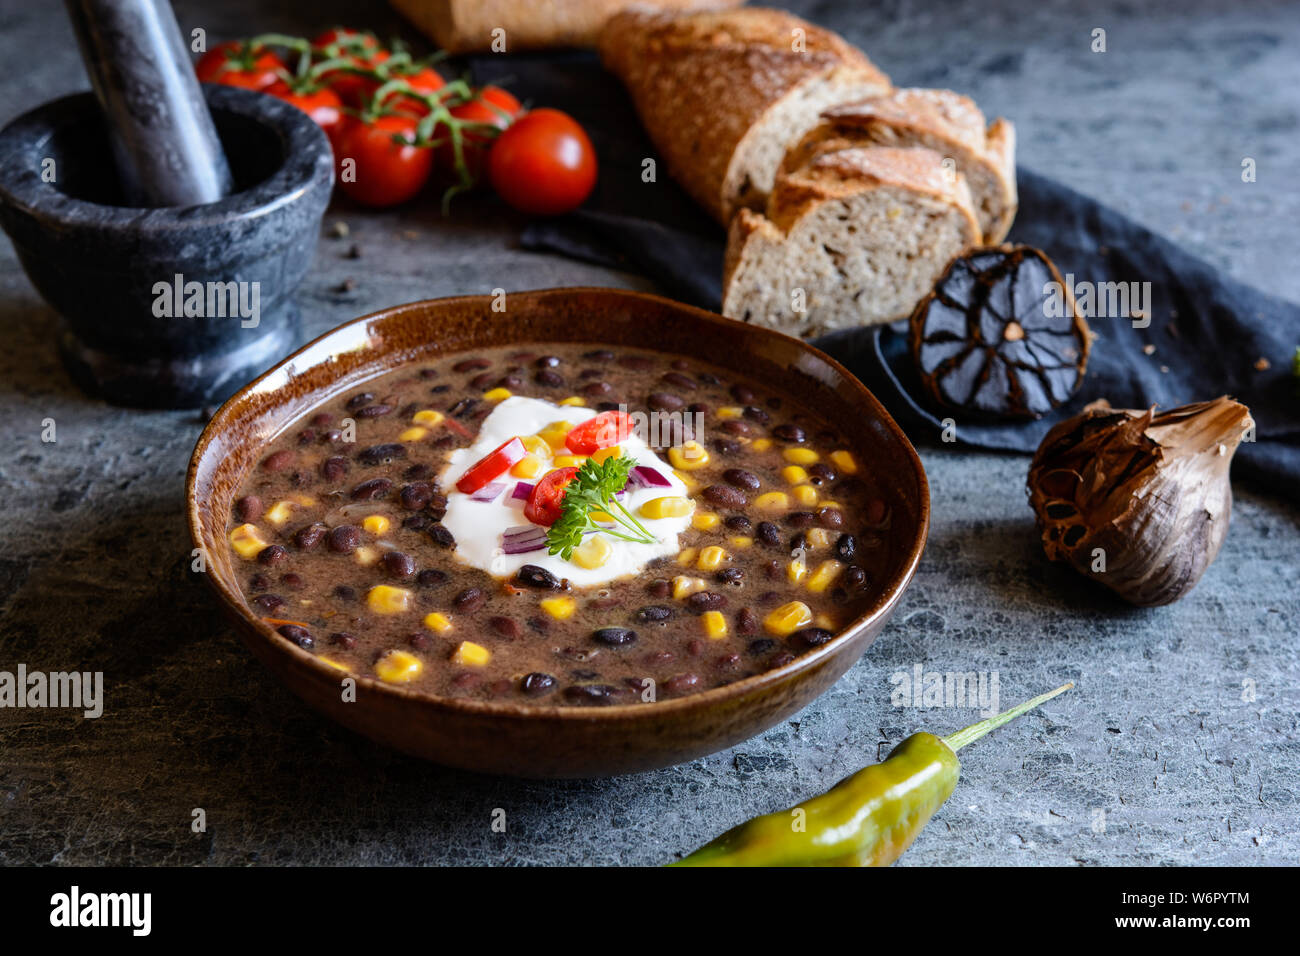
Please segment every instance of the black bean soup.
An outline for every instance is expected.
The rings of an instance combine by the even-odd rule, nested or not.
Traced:
[[[891,564],[887,508],[866,462],[855,461],[845,439],[787,396],[703,363],[646,352],[558,344],[536,352],[507,348],[395,370],[307,414],[271,443],[236,496],[228,532],[248,606],[284,637],[346,673],[369,676],[436,695],[555,705],[647,704],[720,686],[782,665],[828,640],[867,605]],[[498,401],[524,395],[568,408],[654,412],[673,425],[646,439],[687,488],[689,521],[675,555],[657,558],[639,573],[587,588],[531,563],[504,580],[458,560],[456,539],[444,524],[448,490],[438,483],[451,453],[470,444]],[[567,448],[546,446],[530,435],[529,450],[543,457],[542,473],[561,464]]]

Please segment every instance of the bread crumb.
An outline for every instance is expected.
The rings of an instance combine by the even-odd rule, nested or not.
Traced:
[[[1143,350],[1144,354],[1148,355],[1152,355],[1156,350],[1156,346],[1150,343],[1143,346]]]
[[[1267,371],[1271,366],[1271,364],[1267,358],[1261,356],[1254,364],[1255,371]]]

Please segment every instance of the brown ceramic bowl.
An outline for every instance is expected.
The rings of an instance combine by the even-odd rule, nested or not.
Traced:
[[[839,364],[802,341],[654,296],[607,289],[559,289],[509,294],[506,313],[492,312],[489,296],[455,297],[396,306],[350,322],[317,339],[235,394],[213,417],[198,441],[186,479],[191,536],[207,557],[207,578],[253,653],[298,696],[339,723],[390,747],[452,767],[527,777],[590,777],[647,770],[686,761],[735,745],[800,710],[837,680],[868,648],[896,606],[917,565],[928,532],[929,488],[919,459],[901,431],[869,391]],[[779,668],[725,686],[657,703],[596,708],[551,706],[435,697],[358,675],[356,702],[343,702],[338,672],[274,633],[245,605],[225,537],[233,496],[267,442],[306,411],[330,397],[403,364],[488,346],[578,342],[649,349],[698,358],[762,379],[799,398],[845,433],[858,460],[870,462],[893,514],[890,546],[897,559],[874,604],[828,643]]]

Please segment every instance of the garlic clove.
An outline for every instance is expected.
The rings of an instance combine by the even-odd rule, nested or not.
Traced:
[[[1139,607],[1169,604],[1190,591],[1216,556],[1228,529],[1232,499],[1228,473],[1235,449],[1253,424],[1247,407],[1226,397],[1164,411],[1112,409],[1103,401],[1088,405],[1083,413],[1052,428],[1044,438],[1030,466],[1027,488],[1047,558],[1067,563]]]

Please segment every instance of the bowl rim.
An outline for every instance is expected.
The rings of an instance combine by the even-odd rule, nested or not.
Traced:
[[[768,328],[746,324],[660,295],[609,287],[574,286],[514,291],[512,297],[540,297],[596,294],[642,302],[647,301],[688,313],[693,319],[755,336],[791,343],[828,365],[858,393],[858,398],[901,444],[919,487],[917,530],[906,556],[873,605],[838,631],[831,640],[784,665],[722,686],[662,701],[598,706],[533,704],[439,696],[382,681],[367,675],[341,671],[279,636],[273,628],[248,610],[240,596],[210,573],[203,574],[227,610],[267,643],[272,653],[284,654],[319,677],[335,680],[351,677],[367,690],[438,711],[448,711],[469,716],[590,723],[666,716],[735,699],[780,683],[834,656],[874,622],[887,619],[913,578],[928,539],[930,516],[929,482],[917,452],[901,428],[864,384],[835,359],[803,340]],[[240,388],[218,408],[199,435],[186,472],[186,519],[193,546],[204,552],[208,551],[196,498],[198,467],[208,452],[212,439],[226,427],[238,404],[249,394],[263,391],[261,384],[331,337],[407,310],[443,303],[491,302],[492,294],[473,294],[418,300],[386,307],[338,325],[307,343]],[[377,377],[410,362],[409,358],[372,376]]]

